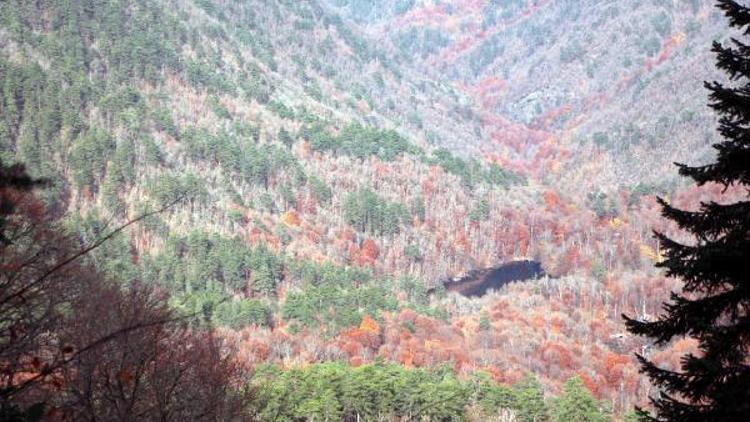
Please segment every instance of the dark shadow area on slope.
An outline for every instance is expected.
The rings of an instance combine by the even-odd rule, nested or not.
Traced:
[[[462,278],[445,282],[444,285],[447,291],[456,292],[468,297],[480,297],[485,295],[490,289],[497,290],[503,286],[511,282],[522,281],[539,278],[544,275],[544,271],[540,262],[527,260],[506,263],[499,266],[486,269],[476,270],[471,271],[468,275]]]

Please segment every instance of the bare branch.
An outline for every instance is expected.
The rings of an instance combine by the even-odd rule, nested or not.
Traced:
[[[175,200],[160,208],[154,211],[147,212],[129,221],[113,230],[112,231],[76,253],[53,266],[33,281],[18,291],[0,301],[0,305],[4,304],[21,296],[35,286],[39,284],[55,273],[93,251],[109,240],[129,227],[145,219],[163,212],[184,200],[185,196],[180,196]]]

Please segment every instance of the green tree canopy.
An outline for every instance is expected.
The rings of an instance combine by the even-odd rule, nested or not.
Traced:
[[[553,408],[552,414],[554,422],[605,422],[610,419],[602,412],[601,407],[579,377],[574,377],[565,382],[562,396],[555,401]]]

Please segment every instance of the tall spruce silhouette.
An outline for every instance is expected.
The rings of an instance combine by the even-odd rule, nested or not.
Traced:
[[[642,356],[638,355],[642,370],[660,390],[660,394],[652,399],[656,415],[641,414],[649,419],[661,421],[733,421],[750,420],[750,360],[748,354],[750,343],[750,202],[744,201],[729,204],[712,202],[704,203],[694,212],[676,209],[659,197],[663,215],[695,238],[685,245],[656,232],[665,252],[665,259],[656,266],[666,269],[666,276],[681,278],[685,282],[681,294],[673,293],[669,302],[664,304],[664,313],[656,321],[640,321],[624,316],[629,332],[651,338],[660,346],[674,338],[691,337],[698,341],[699,351],[682,356],[680,372],[659,368]],[[678,164],[680,174],[692,178],[699,186],[713,182],[728,186],[750,187],[750,45],[733,38],[727,47],[715,41],[712,51],[717,55],[717,67],[727,73],[732,87],[716,82],[704,84],[710,92],[710,106],[720,115],[718,131],[724,139],[713,146],[717,151],[715,163],[694,167]],[[725,13],[731,26],[740,30],[745,39],[750,35],[750,8],[731,0],[719,0],[717,6]]]

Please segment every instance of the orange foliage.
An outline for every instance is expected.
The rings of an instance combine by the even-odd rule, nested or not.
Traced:
[[[365,315],[363,318],[361,323],[359,327],[360,330],[366,333],[372,333],[379,334],[380,330],[379,324],[372,318],[368,315]]]
[[[577,373],[578,377],[580,378],[584,385],[595,397],[600,398],[600,392],[597,384],[590,376],[585,373]]]
[[[380,327],[378,323],[369,316],[365,315],[359,327],[350,328],[341,333],[338,337],[337,342],[343,351],[350,357],[361,355],[364,350],[376,351],[382,343],[380,335]]]
[[[301,223],[299,216],[295,211],[287,211],[282,215],[281,220],[285,225],[295,227],[299,226]]]
[[[373,240],[368,239],[363,242],[360,254],[361,261],[363,264],[367,264],[372,265],[376,261],[380,254],[380,252],[377,246]]]
[[[623,376],[623,369],[630,361],[629,357],[613,353],[607,353],[604,362],[605,369],[604,371],[604,375],[608,383],[612,385],[617,385]]]
[[[543,195],[546,207],[550,211],[554,211],[560,208],[561,200],[559,196],[555,191],[550,190],[546,192]]]

